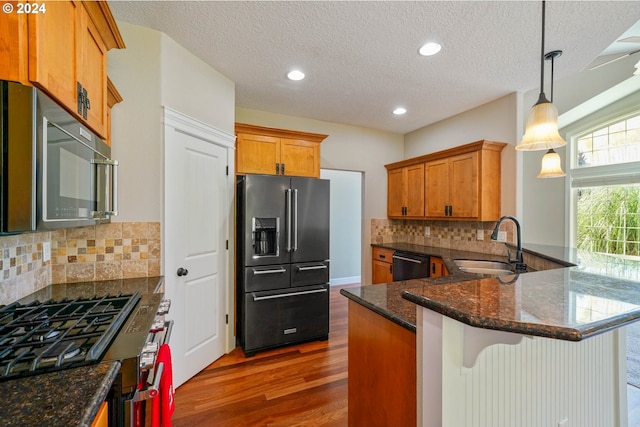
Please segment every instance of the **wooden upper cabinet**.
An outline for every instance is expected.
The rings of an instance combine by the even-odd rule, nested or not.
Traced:
[[[29,41],[29,68],[28,77],[30,82],[46,92],[53,98],[71,110],[76,110],[76,59],[80,53],[77,47],[76,29],[80,22],[80,11],[82,7],[79,3],[68,1],[46,3],[47,9],[46,13],[38,14],[29,14],[28,19]]]
[[[236,123],[236,174],[263,174],[312,177],[319,178],[320,174],[320,145],[327,135],[309,133],[283,129],[270,128],[239,123]]]
[[[425,195],[424,186],[424,175],[425,171],[424,164],[417,164],[404,167],[392,169],[388,169],[388,217],[423,217],[425,206],[424,199]]]
[[[117,103],[122,102],[123,98],[122,97],[115,86],[109,78],[107,78],[107,106],[106,137],[105,141],[107,145],[111,146],[111,117],[112,109]]]
[[[267,136],[239,133],[237,136],[237,147],[236,158],[237,162],[236,173],[241,174],[253,173],[256,174],[276,174],[276,166],[280,161],[280,142],[279,138]]]
[[[28,37],[27,14],[19,14],[15,13],[4,13],[0,14],[0,78],[3,80],[15,81],[25,83],[28,81]],[[7,3],[12,5],[16,10],[18,2],[11,1]]]
[[[0,79],[16,81],[36,86],[45,92],[102,138],[107,138],[108,107],[107,102],[107,51],[112,48],[125,48],[124,43],[106,1],[55,1],[42,3],[47,11],[39,13],[21,14],[13,13],[0,15]]]
[[[91,19],[85,8],[81,9],[78,31],[77,49],[79,54],[77,58],[76,81],[82,85],[82,90],[87,92],[87,106],[80,106],[79,114],[82,114],[87,124],[97,133],[106,138],[107,114],[107,49],[95,23]]]
[[[387,165],[389,181],[388,206],[388,217],[393,218],[399,217],[421,219],[443,219],[492,221],[498,220],[500,216],[501,187],[500,183],[501,169],[501,151],[507,144],[493,141],[481,140],[469,144]],[[392,172],[408,169],[415,168],[412,175],[407,174],[406,182],[402,185],[409,191],[413,191],[413,199],[416,203],[420,200],[417,194],[421,191],[423,204],[422,214],[419,210],[412,211],[405,208],[402,212],[413,212],[413,215],[398,215],[399,209],[391,210],[391,200],[395,204],[399,203],[399,195],[393,193],[401,181],[400,175],[391,174]],[[419,173],[421,167],[423,172]]]
[[[427,216],[434,217],[477,218],[479,210],[478,195],[480,182],[478,178],[478,152],[471,152],[445,159],[435,160],[426,164],[426,191],[427,197],[426,204]]]

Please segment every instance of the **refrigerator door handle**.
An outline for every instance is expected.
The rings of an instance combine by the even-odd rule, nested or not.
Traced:
[[[293,251],[296,251],[298,248],[298,190],[294,188],[293,192],[294,206],[294,226],[293,230],[294,236]]]
[[[291,248],[292,219],[291,215],[292,205],[292,190],[287,188],[286,193],[286,230],[287,242],[286,251],[291,253],[292,246]]]

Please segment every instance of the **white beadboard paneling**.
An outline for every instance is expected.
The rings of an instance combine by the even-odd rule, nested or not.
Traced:
[[[426,333],[419,342],[423,347],[418,354],[423,379],[422,390],[431,390],[423,395],[421,420],[423,426],[466,427],[526,427],[555,426],[566,417],[568,426],[593,427],[626,425],[626,408],[624,360],[618,356],[624,348],[624,330],[616,330],[578,342],[573,342],[537,337],[525,337],[517,344],[491,344],[479,353],[472,366],[465,366],[465,336],[477,331],[484,335],[490,331],[473,328],[429,310],[419,308],[418,334]],[[442,401],[441,414],[437,414],[432,402],[426,400],[430,394],[433,399],[439,388]],[[434,371],[442,370],[441,383],[434,382]],[[442,330],[434,333],[439,324]],[[440,352],[441,358],[435,357]]]

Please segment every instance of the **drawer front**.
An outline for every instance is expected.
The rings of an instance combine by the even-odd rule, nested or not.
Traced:
[[[246,267],[244,273],[244,291],[247,292],[264,291],[289,288],[291,281],[290,265],[271,265],[269,266],[260,266]]]
[[[323,262],[301,263],[291,265],[291,287],[324,284],[329,282],[329,262]]]
[[[328,285],[291,288],[285,291],[252,292],[245,295],[244,348],[245,352],[249,352],[270,347],[315,339],[322,339],[328,337],[329,327],[329,292]]]
[[[392,257],[395,251],[394,250],[376,247],[374,247],[373,250],[373,259],[378,260],[384,262],[392,263]]]

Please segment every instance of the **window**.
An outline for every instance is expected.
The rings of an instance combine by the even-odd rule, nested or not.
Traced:
[[[619,121],[586,134],[577,139],[577,146],[575,164],[578,167],[618,164],[633,161],[640,161],[640,115],[636,115],[627,119]]]
[[[626,258],[640,259],[640,110],[623,117],[618,117],[571,138],[573,158],[570,172],[574,223],[573,242],[576,247],[590,252],[611,254]]]

